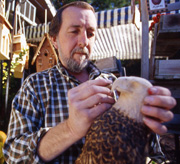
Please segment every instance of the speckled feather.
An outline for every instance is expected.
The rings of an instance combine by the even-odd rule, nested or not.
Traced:
[[[97,117],[93,124],[91,126],[86,136],[86,140],[81,153],[75,163],[78,164],[141,164],[145,163],[148,147],[148,137],[149,131],[147,127],[143,124],[142,120],[142,116],[140,110],[142,103],[143,98],[147,95],[147,89],[152,85],[149,83],[144,81],[144,79],[133,77],[126,77],[124,78],[118,79],[114,85],[114,89],[115,88],[123,94],[118,100],[112,108],[102,114],[101,116]],[[121,87],[119,87],[119,83],[121,83]],[[140,96],[139,91],[141,94]]]
[[[145,159],[147,151],[146,148],[148,140],[147,134],[148,134],[147,129],[143,123],[138,123],[134,120],[129,118],[119,111],[114,108],[112,108],[106,112],[102,115],[98,117],[91,127],[86,136],[86,141],[83,147],[82,153],[78,159],[76,160],[76,164],[102,164],[106,163],[113,164],[138,164],[145,163]]]

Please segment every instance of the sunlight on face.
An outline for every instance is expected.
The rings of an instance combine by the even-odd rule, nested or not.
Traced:
[[[63,12],[62,18],[63,22],[58,35],[56,38],[57,46],[59,52],[59,56],[60,60],[64,67],[65,67],[70,71],[76,73],[80,73],[87,66],[89,58],[93,48],[95,40],[96,26],[97,28],[96,19],[94,13],[90,10],[82,9],[75,7],[70,7],[66,9]]]
[[[87,66],[89,57],[90,56],[89,51],[86,47],[82,48],[78,47],[75,47],[72,51],[70,55],[70,57],[68,57],[62,53],[60,44],[58,44],[58,46],[59,56],[62,62],[65,63],[66,66],[68,70],[72,71],[70,72],[78,73],[82,71]],[[76,59],[74,59],[76,55],[77,54],[84,54],[78,59],[81,61],[77,61]]]

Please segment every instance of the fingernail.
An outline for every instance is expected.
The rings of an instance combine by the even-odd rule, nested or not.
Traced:
[[[162,134],[167,133],[168,130],[166,126],[164,124],[162,127]]]
[[[106,81],[107,83],[112,84],[113,81],[112,81],[108,79],[106,79]]]
[[[156,94],[158,90],[156,89],[158,88],[153,87],[149,89],[149,94]]]
[[[154,98],[149,96],[150,97],[145,97],[144,102],[146,104],[152,104],[152,103],[154,100]]]

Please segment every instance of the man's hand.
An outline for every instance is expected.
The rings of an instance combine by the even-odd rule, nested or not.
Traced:
[[[70,90],[69,90],[68,94],[69,112],[69,117],[67,121],[67,124],[70,129],[74,135],[76,137],[81,138],[86,135],[87,132],[94,119],[108,109],[115,103],[112,92],[107,86],[109,86],[112,82],[109,80],[102,79],[98,79],[96,80],[91,80],[84,83]]]
[[[162,134],[167,132],[167,130],[166,126],[162,125],[161,123],[169,121],[173,118],[173,113],[169,110],[172,109],[176,104],[176,100],[171,96],[171,92],[166,88],[155,86],[150,88],[149,87],[148,93],[149,91],[149,95],[144,99],[144,105],[141,110],[141,111],[144,115],[144,117],[143,119],[145,124],[153,131],[158,134]]]

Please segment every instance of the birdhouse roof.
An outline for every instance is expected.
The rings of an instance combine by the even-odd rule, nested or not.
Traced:
[[[7,17],[4,17],[1,13],[0,15],[0,22],[3,22],[9,29],[13,29],[11,25],[6,18]]]
[[[55,57],[57,63],[58,60],[56,52],[52,44],[50,39],[49,34],[45,33],[43,38],[38,47],[34,56],[32,60],[31,65],[33,65],[42,47],[46,40],[46,38],[49,43]]]

